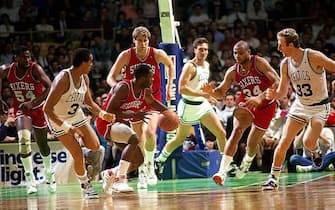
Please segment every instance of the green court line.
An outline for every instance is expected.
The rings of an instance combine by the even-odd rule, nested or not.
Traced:
[[[250,172],[243,179],[239,179],[228,177],[227,178],[224,186],[219,186],[214,183],[211,178],[197,178],[189,179],[167,180],[160,180],[156,186],[149,186],[147,192],[151,192],[167,194],[175,193],[179,194],[181,193],[202,192],[226,190],[241,190],[245,189],[252,190],[260,190],[260,184],[267,180],[268,173]],[[4,186],[0,187],[0,199],[18,199],[42,197],[49,196],[50,194],[45,183],[38,186],[38,193],[30,195],[26,195],[26,186]],[[334,172],[313,172],[311,173],[282,173],[280,179],[280,187],[287,187],[312,181],[334,174]],[[72,183],[70,184],[58,185],[56,195],[59,196],[80,195],[81,191],[78,183]],[[93,187],[99,194],[103,194],[101,186],[101,182],[93,182]],[[131,179],[128,184],[134,188],[136,194],[137,186],[137,179]]]

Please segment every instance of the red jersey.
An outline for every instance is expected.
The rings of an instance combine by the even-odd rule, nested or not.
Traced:
[[[129,89],[128,97],[124,100],[122,100],[122,102],[119,108],[119,111],[125,113],[135,113],[137,112],[146,110],[147,106],[147,105],[144,98],[145,97],[143,89],[140,93],[138,97],[134,95],[133,84],[131,80],[124,80],[119,83],[124,83],[128,85]],[[108,135],[110,123],[99,118],[97,118],[96,126],[99,133],[107,139],[109,135]],[[108,104],[112,97],[112,93],[110,92],[105,102],[103,104],[101,109],[106,110]],[[141,121],[140,119],[118,119],[117,117],[116,121],[121,122],[123,122],[128,121],[133,123]]]
[[[240,65],[236,63],[235,80],[237,84],[238,84],[241,89],[241,93],[238,99],[237,98],[237,103],[239,106],[243,106],[244,102],[246,101],[246,97],[258,96],[268,88],[272,86],[273,82],[266,77],[263,73],[258,70],[257,70],[255,62],[257,56],[253,55],[251,57],[251,64],[250,69],[247,74],[243,75],[240,72]],[[268,100],[264,100],[260,106],[261,107],[270,103],[271,101]]]
[[[128,63],[125,69],[124,75],[124,79],[126,79],[130,80],[134,78],[134,70],[138,64],[144,63],[151,66],[151,68],[154,74],[153,77],[152,89],[152,93],[157,100],[162,101],[161,90],[160,91],[161,86],[161,82],[160,69],[154,55],[154,48],[150,47],[149,48],[149,52],[147,56],[142,60],[137,57],[135,50],[135,48],[130,48],[130,58]]]
[[[9,84],[15,96],[14,99],[14,104],[13,104],[15,112],[16,113],[19,107],[19,105],[25,102],[31,101],[43,93],[43,91],[44,85],[39,81],[35,80],[32,72],[32,68],[35,63],[35,62],[30,61],[28,69],[26,71],[25,75],[20,78],[16,75],[16,68],[17,64],[16,62],[12,63],[8,72],[7,79],[8,77]],[[33,107],[36,108],[38,107]]]

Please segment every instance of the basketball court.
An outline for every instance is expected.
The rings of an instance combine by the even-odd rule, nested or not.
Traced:
[[[79,184],[66,184],[57,186],[57,191],[54,195],[49,193],[45,184],[38,185],[38,194],[27,195],[25,186],[4,186],[0,188],[0,209],[38,209],[42,210],[46,209],[50,210],[57,209],[69,210],[92,209],[98,210],[117,209],[146,209],[150,210],[155,209],[163,210],[168,209],[184,209],[206,209],[210,210],[219,209],[235,209],[239,210],[246,209],[252,210],[271,209],[333,209],[335,205],[335,192],[334,183],[335,179],[334,172],[295,173],[282,173],[281,178],[280,187],[278,191],[261,191],[260,187],[261,183],[267,179],[268,174],[257,172],[251,172],[244,178],[239,180],[235,178],[228,178],[224,187],[217,186],[210,178],[189,179],[167,180],[159,181],[156,187],[151,187],[147,190],[136,190],[137,179],[130,180],[130,184],[136,192],[130,193],[107,195],[103,194],[100,182],[93,182],[94,189],[101,195],[100,199],[87,200],[82,197]]]

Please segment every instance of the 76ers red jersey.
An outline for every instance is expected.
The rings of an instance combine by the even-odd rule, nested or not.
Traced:
[[[24,102],[32,101],[34,99],[38,96],[42,94],[44,86],[41,82],[34,79],[32,71],[32,68],[35,63],[35,62],[30,61],[29,66],[26,71],[25,75],[20,78],[16,75],[16,68],[17,64],[16,62],[12,63],[8,72],[8,78],[9,84],[15,96],[14,99],[14,104],[13,104],[15,112],[18,110],[20,104]],[[36,108],[38,107],[33,107]]]
[[[137,112],[146,110],[147,106],[147,105],[144,98],[144,91],[142,90],[139,96],[135,96],[133,89],[133,85],[131,81],[132,80],[124,80],[119,83],[124,83],[128,85],[129,89],[128,97],[126,99],[122,100],[122,102],[120,106],[119,111],[125,113],[135,113]],[[109,130],[108,128],[111,124],[108,122],[99,118],[97,118],[97,126],[96,126],[99,133],[105,137],[105,138],[109,136],[108,134]],[[102,108],[103,110],[107,110],[107,106],[112,97],[112,93],[109,93],[107,98],[105,102],[103,103]],[[138,122],[142,120],[138,119],[118,119],[117,117],[116,121],[121,122],[129,121],[130,122]]]
[[[247,97],[257,96],[259,95],[272,85],[273,82],[266,77],[263,73],[257,70],[255,62],[256,58],[254,54],[251,58],[251,64],[249,72],[244,75],[242,75],[240,71],[240,67],[237,63],[236,66],[235,77],[236,83],[240,86],[241,90],[241,94],[237,100],[237,104],[241,106],[243,106],[243,104],[246,100]],[[265,100],[264,100],[260,106],[262,106],[267,104],[271,101]]]
[[[135,49],[136,48],[130,48],[130,57],[129,62],[127,65],[124,73],[125,73],[124,79],[126,79],[130,80],[134,78],[134,70],[138,64],[144,63],[151,66],[151,68],[154,74],[153,79],[152,88],[152,92],[154,96],[157,92],[160,92],[161,85],[160,70],[159,66],[154,56],[154,49],[151,47],[149,47],[149,52],[147,56],[147,57],[142,60],[139,59],[136,54]],[[156,98],[160,101],[162,100],[160,99]]]
[[[144,90],[141,91],[139,95],[140,96],[135,96],[133,88],[133,84],[131,80],[125,80],[121,82],[128,84],[129,90],[128,97],[124,100],[122,102],[120,106],[119,111],[125,113],[135,113],[140,111],[144,111],[146,109],[147,105],[145,101]],[[135,122],[140,121],[139,119],[127,119],[131,122]]]

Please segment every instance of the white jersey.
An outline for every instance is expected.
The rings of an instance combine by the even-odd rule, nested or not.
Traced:
[[[71,118],[80,112],[83,114],[81,107],[84,101],[86,92],[87,92],[87,88],[83,74],[80,79],[80,84],[79,88],[76,88],[73,81],[70,71],[69,70],[71,69],[65,69],[64,71],[68,74],[69,80],[69,88],[66,93],[63,94],[58,102],[55,106],[54,108],[55,112],[60,118],[65,120]]]
[[[194,90],[199,91],[201,91],[201,86],[207,83],[208,83],[209,75],[209,66],[207,62],[205,62],[205,66],[199,66],[194,63],[194,62],[190,62],[196,67],[196,74],[189,82],[188,86]],[[183,94],[182,93],[182,97],[189,100],[194,101],[204,101],[205,99],[204,97],[200,96],[191,96]]]
[[[319,104],[326,101],[328,97],[327,83],[325,70],[321,73],[316,72],[309,63],[308,54],[309,49],[305,49],[301,63],[298,65],[294,65],[292,61],[291,57],[288,57],[288,75],[291,81],[296,92],[297,97],[296,100],[299,100],[301,104],[306,105],[314,105]]]

